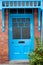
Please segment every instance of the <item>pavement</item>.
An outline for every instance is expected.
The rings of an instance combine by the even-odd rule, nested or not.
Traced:
[[[0,64],[1,65],[29,65],[29,62],[27,61],[21,61],[23,62],[19,61],[21,62],[11,61],[7,64]]]

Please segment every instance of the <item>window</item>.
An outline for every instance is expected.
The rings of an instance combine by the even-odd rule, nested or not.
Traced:
[[[13,34],[13,39],[20,39],[20,28],[13,28],[13,32],[12,30]]]
[[[33,2],[30,2],[30,6],[34,5],[33,4]]]
[[[26,2],[26,6],[29,6],[29,2],[27,0]]]
[[[41,4],[39,0],[38,5],[39,7]]]
[[[18,9],[18,14],[24,14],[24,9]]]
[[[32,9],[25,9],[25,13],[28,14],[32,14]]]
[[[34,5],[35,6],[37,6],[37,2],[35,0]]]
[[[14,6],[17,6],[17,2],[15,0],[14,2]]]
[[[17,9],[9,9],[11,15],[12,14],[16,14],[17,13]]]
[[[23,0],[22,2],[22,6],[25,6],[25,2]]]
[[[20,38],[25,39],[29,39],[30,37],[30,18],[12,18],[12,28],[13,32],[12,30],[13,34],[13,39],[22,39]],[[21,36],[22,33],[22,38]]]
[[[9,6],[9,2],[7,0],[6,5],[7,6]]]
[[[22,38],[25,39],[29,39],[30,37],[30,28],[22,28]]]
[[[13,2],[11,0],[10,2],[10,6],[13,6]]]
[[[21,2],[19,0],[18,2],[18,6],[21,6]]]
[[[16,18],[12,18],[12,21],[13,23],[16,22],[17,19]]]
[[[2,5],[3,6],[5,6],[5,2],[3,0]]]
[[[24,8],[26,9],[22,8],[17,9],[19,8],[15,9],[9,9],[10,14],[32,14],[32,9]]]

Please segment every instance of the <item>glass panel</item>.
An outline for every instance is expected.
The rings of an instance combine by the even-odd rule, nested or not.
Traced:
[[[25,18],[22,18],[22,22],[25,22]]]
[[[9,2],[7,0],[6,5],[7,6],[9,6]]]
[[[20,39],[20,28],[14,28],[12,29],[13,31],[12,30],[13,35],[13,39]]]
[[[25,9],[27,8],[23,9],[22,8],[20,9],[9,9],[9,12],[12,14],[32,14],[32,9],[27,9],[29,8]]]
[[[18,9],[18,14],[24,14],[24,9]]]
[[[21,18],[17,18],[17,22],[20,23],[22,19]]]
[[[26,18],[26,22],[30,22],[30,19],[28,18]]]
[[[5,2],[3,0],[2,5],[3,6],[5,6]]]
[[[34,5],[35,6],[37,6],[37,2],[35,0]]]
[[[11,0],[10,2],[10,6],[13,6],[13,2]]]
[[[17,23],[13,23],[13,27],[17,27],[19,25]]]
[[[12,21],[13,23],[16,22],[16,18],[13,18]]]
[[[29,2],[27,0],[26,2],[26,6],[29,6]]]
[[[30,2],[30,6],[34,5],[33,4],[33,2]]]
[[[14,6],[17,6],[17,2],[15,0],[14,2]]]
[[[25,2],[23,0],[22,2],[22,6],[25,6]]]
[[[18,0],[18,6],[22,5],[21,4],[20,0],[19,2]]]
[[[32,14],[32,9],[25,9],[25,13],[28,14]]]
[[[41,4],[39,0],[38,5],[39,7]]]
[[[19,26],[22,27],[24,26],[24,23],[19,23]]]
[[[30,39],[30,28],[22,28],[22,38],[25,39]]]
[[[30,27],[30,22],[26,23],[25,24],[26,27]]]
[[[13,34],[13,39],[20,39],[21,37],[21,32],[22,34],[22,39],[29,39],[30,37],[30,19],[28,18],[13,18],[12,23],[12,28],[13,32],[12,30]],[[20,26],[19,27],[19,28],[16,27]],[[24,27],[25,27],[25,28],[24,29]]]
[[[11,15],[12,14],[17,14],[17,9],[9,9]]]

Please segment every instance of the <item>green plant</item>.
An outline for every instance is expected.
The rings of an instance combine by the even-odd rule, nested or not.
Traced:
[[[30,65],[43,65],[43,45],[42,47],[40,38],[36,37],[35,40],[36,38],[36,48],[29,54],[28,55],[30,59]]]

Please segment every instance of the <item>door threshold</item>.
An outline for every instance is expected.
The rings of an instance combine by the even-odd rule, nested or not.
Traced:
[[[24,64],[25,62],[25,64],[29,63],[29,60],[12,60],[8,62],[11,63],[20,64]]]

